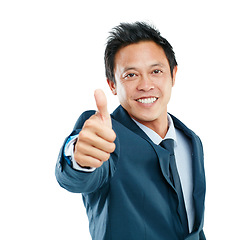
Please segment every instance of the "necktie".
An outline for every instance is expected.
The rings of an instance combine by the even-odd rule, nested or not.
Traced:
[[[181,184],[177,168],[176,163],[174,152],[174,140],[172,139],[166,139],[161,142],[160,145],[161,146],[168,151],[169,151],[170,155],[170,161],[169,165],[170,175],[170,180],[172,181],[173,185],[175,188],[178,195],[179,201],[179,213],[183,228],[186,235],[189,233],[188,223],[186,210],[184,200]]]

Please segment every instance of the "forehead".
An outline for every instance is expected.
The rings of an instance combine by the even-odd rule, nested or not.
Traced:
[[[152,65],[156,63],[160,63],[163,65],[169,66],[167,58],[163,49],[161,46],[152,41],[142,41],[142,42],[131,44],[126,46],[122,48],[117,52],[115,56],[114,67],[117,68],[117,67],[130,65],[133,66],[137,65],[142,66]]]

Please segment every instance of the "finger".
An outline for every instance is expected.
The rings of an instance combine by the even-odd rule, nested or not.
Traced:
[[[99,138],[98,141],[95,142],[93,146],[98,149],[103,151],[107,153],[112,153],[114,152],[116,147],[115,143],[106,141],[101,138]]]
[[[103,163],[103,161],[101,161],[90,156],[79,156],[79,158],[76,154],[75,156],[75,159],[76,161],[80,166],[84,168],[86,167],[97,168],[101,167],[101,166]],[[82,160],[81,161],[79,160],[78,159],[78,158]]]
[[[93,115],[85,122],[83,127],[85,130],[80,131],[79,136],[82,139],[89,139],[88,143],[89,142],[90,143],[94,141],[95,136],[102,138],[107,141],[112,142],[116,139],[116,135],[112,128],[108,127],[110,126],[108,124],[107,126],[95,120],[99,117],[95,115]]]
[[[101,89],[97,89],[97,91],[96,89],[94,95],[96,103],[96,104],[98,111],[100,114],[103,120],[108,119],[110,119],[110,116],[107,109],[107,99],[104,93]]]
[[[108,139],[102,137],[97,135],[94,133],[86,131],[81,131],[79,134],[77,144],[76,142],[76,146],[82,142],[86,143],[91,146],[93,146],[99,149],[109,153],[113,152],[115,149],[115,147],[114,138],[110,139],[109,138],[109,136],[106,136]],[[113,130],[109,129],[113,132],[114,137],[116,136]],[[105,132],[104,133],[105,135]]]
[[[103,151],[95,147],[89,145],[85,143],[80,143],[82,144],[78,146],[78,152],[80,152],[79,159],[81,155],[84,156],[88,156],[99,160],[100,161],[107,161],[109,159],[110,155],[110,153]]]

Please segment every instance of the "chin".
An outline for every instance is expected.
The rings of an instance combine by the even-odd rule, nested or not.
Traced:
[[[154,122],[152,121],[156,120],[156,118],[149,116],[132,116],[132,118],[133,118],[137,121],[141,123],[148,122]]]

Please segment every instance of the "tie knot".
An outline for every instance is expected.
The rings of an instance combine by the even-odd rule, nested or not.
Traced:
[[[174,154],[174,140],[172,139],[167,139],[163,140],[160,144],[161,147],[162,145],[162,147],[170,152],[170,154]]]

